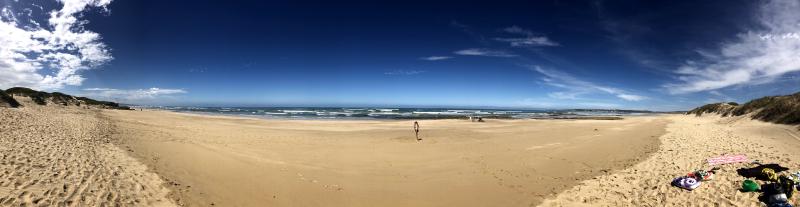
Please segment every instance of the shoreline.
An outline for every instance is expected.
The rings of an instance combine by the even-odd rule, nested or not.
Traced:
[[[228,114],[212,112],[177,111],[173,110],[148,108],[143,111],[160,111],[184,114],[211,116],[250,118],[264,120],[298,120],[302,121],[307,120],[336,121],[394,121],[423,120],[468,120],[470,116],[462,115],[452,115],[436,117],[397,117],[391,118],[365,117],[312,117],[292,116],[288,117],[240,114]],[[619,120],[627,118],[643,117],[664,116],[673,115],[668,113],[655,113],[641,114],[605,115],[586,115],[552,116],[532,117],[520,118],[512,117],[482,116],[476,115],[476,117],[480,117],[484,119],[495,120]]]
[[[116,140],[128,140],[119,145],[171,183],[172,197],[178,204],[201,205],[253,205],[257,203],[281,206],[304,205],[392,206],[411,205],[431,206],[450,205],[475,206],[494,204],[513,205],[534,205],[581,180],[628,167],[659,146],[657,137],[664,132],[654,132],[654,137],[637,141],[630,137],[645,137],[646,132],[629,130],[654,127],[632,127],[643,121],[650,122],[663,119],[659,117],[639,117],[623,120],[505,120],[490,119],[483,123],[473,123],[463,120],[423,120],[422,127],[425,139],[421,144],[399,136],[407,136],[404,120],[366,120],[337,122],[329,120],[269,120],[254,118],[188,114],[176,112],[150,111],[105,111],[123,131]],[[209,186],[204,180],[234,183],[251,176],[262,177],[266,181],[245,182],[237,187],[228,186],[229,193],[216,191],[220,186]],[[191,161],[209,159],[235,171],[220,170],[202,175],[209,163]],[[586,132],[567,132],[563,140],[547,139],[549,133],[560,138],[558,127],[585,128]],[[640,149],[603,155],[616,150],[614,143],[640,145]],[[190,133],[192,129],[202,129],[202,134]],[[259,186],[274,186],[270,191]],[[440,195],[442,191],[450,191],[449,195]],[[458,132],[469,129],[472,133]],[[159,124],[168,123],[172,126],[163,126]],[[656,141],[648,144],[645,140]]]

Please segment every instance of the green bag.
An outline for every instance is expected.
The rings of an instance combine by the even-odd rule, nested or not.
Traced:
[[[744,180],[742,186],[742,190],[745,192],[756,192],[760,190],[760,187],[755,181],[751,180],[747,179],[749,180]]]

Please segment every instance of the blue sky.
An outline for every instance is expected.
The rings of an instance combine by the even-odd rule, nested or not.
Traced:
[[[705,103],[725,101],[743,102],[760,96],[786,94],[800,91],[800,13],[800,2],[792,0],[772,1],[496,1],[481,3],[392,2],[232,1],[67,0],[49,1],[2,0],[1,42],[6,46],[0,52],[0,87],[24,86],[137,104],[224,106],[444,106],[542,108],[610,108],[664,110],[686,110]]]

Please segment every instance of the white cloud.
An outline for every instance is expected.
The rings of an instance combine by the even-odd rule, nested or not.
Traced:
[[[496,41],[505,42],[509,43],[512,47],[528,47],[551,46],[558,46],[559,44],[549,39],[548,37],[535,35],[532,31],[524,29],[520,27],[516,26],[512,26],[502,29],[507,33],[524,36],[525,37],[503,38],[495,38]]]
[[[482,48],[468,48],[470,49],[466,49],[453,52],[458,55],[475,56],[500,57],[516,57],[517,55],[504,51],[498,50],[493,50]]]
[[[689,61],[676,70],[679,82],[663,85],[671,94],[681,94],[713,90],[740,85],[754,85],[772,82],[787,73],[800,71],[800,38],[794,38],[795,34],[800,31],[800,15],[796,12],[800,10],[800,2],[793,0],[773,0],[761,5],[759,12],[756,17],[762,29],[749,31],[738,35],[735,41],[723,43],[717,52],[710,53],[705,51],[700,54],[702,61]]]
[[[610,94],[627,101],[639,101],[647,99],[648,97],[633,94],[621,89],[599,85],[594,83],[578,79],[569,74],[560,71],[545,69],[539,66],[528,66],[526,67],[545,76],[541,79],[545,84],[556,87],[565,89],[568,91],[553,92],[548,94],[549,97],[559,99],[579,99],[581,95],[600,92]]]
[[[423,57],[419,59],[423,60],[434,61],[450,59],[454,57],[448,56],[430,56],[428,57]]]
[[[416,75],[421,74],[426,72],[428,71],[420,70],[393,70],[395,71],[385,72],[384,75],[401,75],[405,76],[410,75]]]
[[[84,79],[78,72],[93,68],[110,61],[112,57],[98,33],[86,30],[83,27],[88,21],[78,19],[83,11],[90,7],[99,7],[104,9],[112,0],[58,0],[64,5],[61,9],[50,12],[47,26],[43,27],[33,19],[20,20],[31,16],[23,17],[14,14],[13,8],[9,5],[3,7],[0,17],[0,66],[0,88],[6,88],[16,86],[24,86],[42,90],[53,89],[59,89],[66,85],[80,85]],[[29,13],[33,10],[25,10]]]
[[[637,95],[629,94],[617,94],[617,97],[628,101],[640,101],[646,99],[646,97]]]
[[[87,92],[81,95],[103,99],[117,100],[128,101],[135,101],[155,99],[160,97],[172,95],[181,94],[187,93],[187,91],[182,89],[171,89],[157,88],[153,88],[145,89],[137,89],[127,90],[107,88],[87,88],[82,90]]]
[[[620,106],[621,105],[611,103],[593,102],[584,102],[582,103],[578,103],[579,106],[597,108],[606,108],[604,109],[619,108]]]

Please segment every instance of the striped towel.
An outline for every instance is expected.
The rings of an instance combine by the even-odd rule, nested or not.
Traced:
[[[724,156],[712,158],[708,159],[708,163],[711,165],[723,164],[734,163],[744,162],[748,161],[747,156],[745,155],[727,155],[729,156]]]

